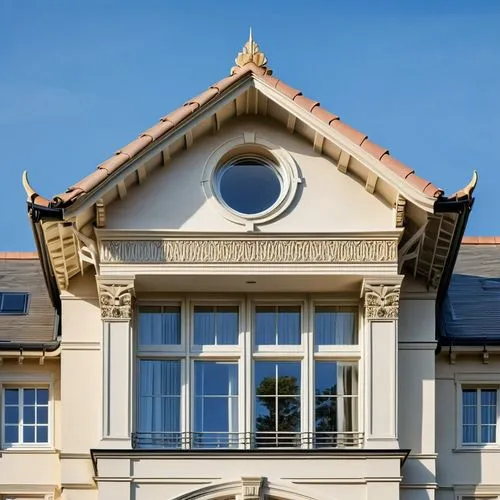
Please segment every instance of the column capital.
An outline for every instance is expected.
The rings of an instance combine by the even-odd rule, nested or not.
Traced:
[[[101,318],[104,320],[110,320],[129,321],[132,317],[132,302],[135,294],[134,281],[134,277],[105,277],[101,276],[96,278],[99,299],[99,303],[101,311]]]
[[[364,279],[361,294],[364,299],[365,311],[365,317],[369,320],[390,320],[398,318],[399,308],[399,300],[402,280],[403,276],[372,279]]]

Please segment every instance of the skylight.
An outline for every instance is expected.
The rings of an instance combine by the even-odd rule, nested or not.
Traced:
[[[25,292],[0,292],[0,315],[18,315],[27,314],[28,310],[29,294]]]

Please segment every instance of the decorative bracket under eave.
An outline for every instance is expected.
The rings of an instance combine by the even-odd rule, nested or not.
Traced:
[[[78,246],[79,248],[78,253],[80,261],[81,272],[83,275],[83,262],[87,262],[94,266],[97,276],[99,273],[99,256],[97,248],[95,241],[81,233],[73,226],[73,232],[78,242]]]

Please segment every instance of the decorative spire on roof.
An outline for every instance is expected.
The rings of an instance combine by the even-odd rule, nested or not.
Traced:
[[[236,67],[242,67],[246,64],[251,62],[260,67],[266,68],[267,59],[264,53],[260,51],[259,45],[254,41],[252,32],[252,28],[250,26],[249,39],[245,44],[241,52],[239,52],[235,60],[236,66],[232,68],[231,74],[232,72],[233,74]],[[272,73],[268,69],[268,74]]]

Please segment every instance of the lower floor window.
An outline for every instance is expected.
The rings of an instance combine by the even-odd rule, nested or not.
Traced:
[[[24,387],[5,387],[3,390],[3,443],[4,447],[25,445],[29,446],[36,445],[47,445],[49,441],[49,393],[48,388]]]
[[[252,361],[253,383],[244,385],[251,394],[240,394],[240,361],[160,359],[139,359],[139,376],[136,445],[146,447],[189,448],[222,448],[233,447],[256,448],[283,447],[324,447],[355,446],[359,444],[358,419],[358,363],[327,360],[314,360],[313,391],[302,387],[310,385],[304,381],[303,360],[256,360]]]
[[[462,443],[465,445],[482,445],[497,442],[496,430],[498,417],[497,404],[498,389],[494,388],[464,388],[462,390]]]

